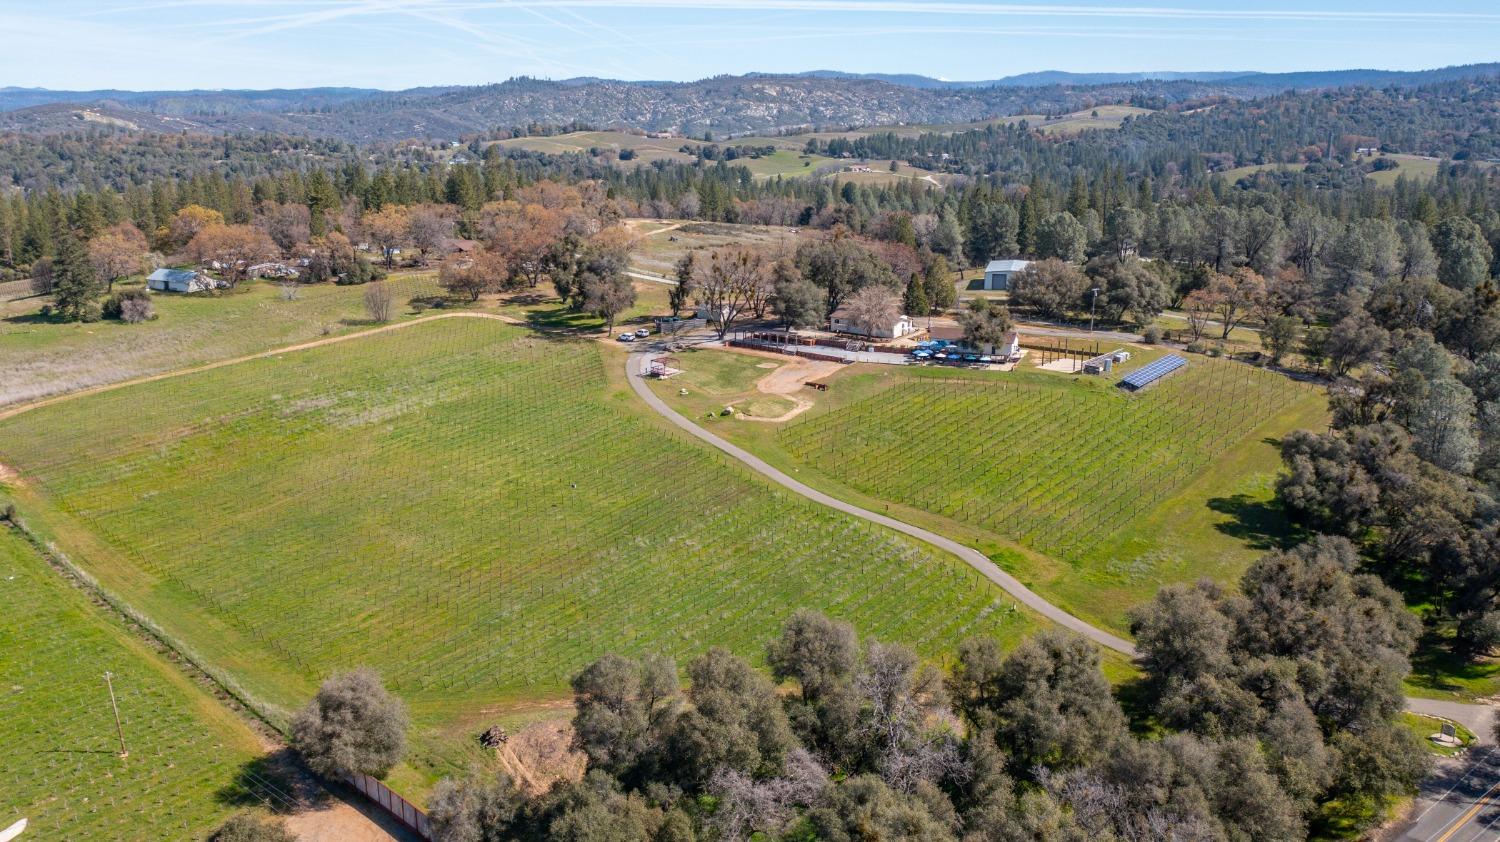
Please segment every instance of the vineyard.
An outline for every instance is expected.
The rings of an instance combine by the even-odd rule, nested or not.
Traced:
[[[867,634],[905,641],[927,653],[949,651],[963,637],[982,632],[1014,641],[1034,620],[959,561],[764,485],[695,443],[668,432],[609,381],[598,344],[550,340],[492,321],[453,319],[53,404],[0,423],[0,461],[18,470],[29,492],[22,501],[81,563],[284,714],[336,668],[366,662],[416,706],[419,720],[441,728],[459,705],[454,700],[557,693],[570,674],[605,651],[689,656],[717,643],[752,657],[794,608],[812,606],[852,621]],[[443,712],[423,718],[423,699]]]
[[[215,295],[153,295],[158,319],[134,326],[110,320],[90,324],[49,322],[34,315],[42,300],[31,296],[7,304],[0,292],[0,360],[0,405],[15,404],[51,395],[210,362],[367,327],[362,286],[310,285],[295,287],[296,298],[285,298],[281,289],[270,281],[243,284],[234,292]],[[393,276],[387,283],[396,303],[394,318],[403,319],[415,315],[410,300],[440,293],[434,272]]]
[[[217,703],[88,605],[81,593],[68,586],[17,533],[0,526],[0,652],[0,782],[0,828],[24,817],[31,821],[27,838],[148,840],[200,838],[239,801],[256,798],[239,783],[240,766],[256,754],[253,736]],[[114,721],[103,673],[111,671],[129,757],[120,758]]]
[[[1313,394],[1313,389],[1277,375],[1239,364],[1195,358],[1191,365],[1135,396],[1045,375],[1027,374],[1000,381],[908,376],[889,389],[836,411],[792,423],[781,433],[779,442],[796,460],[814,466],[863,493],[933,512],[992,532],[1068,562],[1087,556],[1136,518],[1182,488],[1217,457],[1287,405]]]

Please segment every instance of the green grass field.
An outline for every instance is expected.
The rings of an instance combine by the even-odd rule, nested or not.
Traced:
[[[979,129],[995,123],[1010,124],[1024,120],[1042,134],[1064,136],[1091,130],[1117,130],[1127,117],[1153,113],[1148,109],[1124,105],[1104,105],[1053,118],[1035,114],[1017,115],[989,121],[948,124],[877,126],[838,132],[810,132],[769,137],[755,136],[721,139],[720,146],[775,146],[772,155],[732,160],[730,165],[747,167],[756,178],[812,176],[821,169],[849,163],[866,163],[879,170],[887,170],[890,161],[843,161],[820,155],[803,155],[807,140],[848,139],[890,133],[911,138],[926,133],[951,133]],[[501,146],[551,154],[616,153],[627,148],[636,154],[631,160],[618,162],[623,167],[641,166],[659,160],[689,163],[696,157],[681,151],[685,147],[694,148],[711,145],[693,137],[653,138],[625,132],[583,131],[544,137],[518,137],[494,142]],[[904,177],[886,172],[871,174],[843,174],[840,178],[873,185],[893,184]],[[933,179],[934,186],[941,186],[943,179]]]
[[[39,318],[36,311],[49,300],[35,296],[0,302],[0,389],[0,406],[215,361],[367,327],[360,286],[311,285],[298,287],[296,300],[284,300],[275,283],[255,282],[223,295],[153,295],[158,319],[134,326],[108,320],[95,323],[57,323]],[[396,319],[409,318],[414,314],[405,306],[410,297],[438,293],[433,274],[396,275],[390,281],[397,300]]]
[[[1430,179],[1437,173],[1442,160],[1427,156],[1393,153],[1383,153],[1377,156],[1397,163],[1396,168],[1371,172],[1366,175],[1366,180],[1383,187],[1392,187],[1398,178],[1404,175],[1408,179]],[[1276,171],[1284,168],[1290,171],[1299,171],[1305,168],[1306,164],[1296,163],[1288,164],[1274,163],[1240,167],[1224,171],[1219,174],[1232,183],[1244,177],[1263,171]],[[1486,162],[1475,161],[1476,166],[1489,169],[1495,165]],[[1365,156],[1361,161],[1368,162],[1374,159]]]
[[[1376,184],[1386,187],[1393,187],[1397,179],[1403,175],[1409,179],[1430,179],[1436,175],[1440,167],[1445,163],[1443,160],[1426,156],[1388,153],[1379,156],[1397,162],[1397,168],[1371,172],[1366,178]],[[1476,160],[1472,162],[1475,166],[1486,170],[1493,169],[1494,163]]]
[[[643,234],[637,239],[631,254],[631,268],[650,274],[671,278],[675,277],[675,266],[684,254],[694,249],[713,249],[721,246],[740,244],[757,246],[776,252],[792,253],[797,247],[801,237],[812,237],[818,234],[812,231],[796,234],[786,227],[720,223],[688,222],[666,232],[653,223],[634,223],[635,230]]]
[[[548,137],[522,137],[496,141],[497,145],[551,154],[585,153],[592,149],[616,151],[629,148],[638,154],[633,162],[646,163],[656,160],[668,160],[688,163],[695,157],[678,151],[685,145],[696,146],[702,142],[681,138],[652,138],[624,132],[596,131],[566,133]]]
[[[1401,715],[1401,723],[1418,738],[1429,753],[1441,757],[1452,757],[1458,755],[1465,748],[1474,744],[1476,737],[1472,731],[1458,723],[1449,723],[1438,718],[1404,711]],[[1434,742],[1429,737],[1440,732],[1443,724],[1453,724],[1457,737],[1463,744],[1459,747],[1444,746]]]
[[[1243,178],[1265,171],[1273,172],[1283,170],[1295,172],[1305,169],[1306,165],[1302,163],[1270,163],[1268,164],[1249,165],[1225,170],[1216,174],[1225,179],[1228,183],[1232,184]]]
[[[1023,369],[1000,377],[964,376],[927,369],[898,374],[852,375],[836,381],[831,402],[759,440],[759,448],[832,484],[868,501],[890,501],[908,511],[936,515],[935,526],[979,544],[1029,584],[1079,615],[1120,629],[1128,606],[1146,599],[1162,584],[1207,575],[1230,581],[1258,554],[1290,530],[1271,500],[1279,459],[1272,441],[1288,430],[1320,423],[1325,411],[1322,393],[1279,376],[1238,364],[1193,356],[1188,368],[1134,396],[1113,387],[1119,376],[1096,379]],[[847,401],[836,397],[844,389],[856,395]]]
[[[866,634],[908,642],[929,656],[947,655],[964,636],[984,632],[1011,643],[1035,627],[1033,618],[962,563],[766,486],[670,428],[628,393],[617,352],[593,342],[542,338],[523,329],[478,319],[445,319],[360,339],[59,402],[0,422],[0,460],[20,472],[16,492],[24,516],[108,585],[234,679],[275,718],[301,704],[327,672],[370,663],[415,707],[418,780],[473,761],[472,733],[452,734],[453,724],[515,700],[559,695],[571,673],[603,653],[659,651],[685,658],[717,643],[754,657],[791,610],[808,605],[851,620]]]
[[[636,154],[632,160],[618,162],[624,167],[638,166],[660,160],[689,163],[696,157],[681,151],[684,146],[694,148],[711,145],[699,139],[681,138],[653,138],[622,132],[586,131],[568,133],[547,137],[523,137],[497,141],[498,145],[550,154],[632,151]],[[741,158],[728,162],[731,166],[746,166],[757,179],[781,176],[813,175],[820,167],[836,163],[833,159],[818,155],[808,156],[800,154],[805,140],[747,138],[724,140],[721,145],[772,145],[778,147],[771,155],[754,158]]]
[[[85,596],[48,567],[41,555],[14,530],[0,525],[0,748],[0,828],[26,817],[31,824],[23,839],[107,839],[130,840],[199,839],[239,803],[255,799],[240,783],[240,768],[259,753],[256,737],[227,710],[116,623],[89,604]],[[111,671],[129,756],[121,760],[104,674]]]
[[[570,310],[560,299],[556,298],[550,285],[543,285],[534,291],[526,290],[508,296],[499,303],[498,310],[501,314],[525,321],[541,329],[583,334],[590,333],[602,333],[608,325],[604,319],[591,313]],[[670,314],[669,285],[657,282],[637,280],[632,283],[638,297],[633,306],[616,318],[615,333],[644,326],[650,327],[652,317]]]

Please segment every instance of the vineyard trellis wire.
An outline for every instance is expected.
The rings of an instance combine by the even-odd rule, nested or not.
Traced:
[[[1202,361],[1134,397],[1060,382],[905,376],[898,384],[834,412],[803,418],[780,431],[779,442],[795,459],[810,464],[863,493],[930,511],[983,528],[1068,561],[1088,555],[1129,523],[1184,486],[1230,446],[1313,388],[1251,367],[1228,362]]]
[[[770,485],[680,434],[611,402],[600,349],[591,342],[548,340],[493,321],[445,320],[359,340],[107,393],[39,409],[0,424],[0,459],[17,467],[65,517],[83,525],[123,558],[223,621],[310,682],[337,668],[368,662],[408,698],[562,687],[573,672],[604,652],[660,652],[685,659],[716,643],[753,657],[791,610],[810,605],[851,620],[865,631],[937,653],[979,630],[1014,640],[1030,628],[1031,618],[965,565],[887,530],[829,511]],[[189,640],[210,630],[176,629]]]
[[[150,663],[106,618],[95,616],[79,594],[61,581],[17,534],[0,527],[0,587],[6,610],[0,612],[0,638],[5,646],[0,669],[0,826],[27,817],[37,838],[149,840],[199,838],[237,803],[286,803],[284,794],[243,766],[257,754],[248,731],[236,736],[226,723],[203,715],[209,701],[167,676],[171,666]],[[130,756],[118,757],[113,720],[101,675],[110,670]]]

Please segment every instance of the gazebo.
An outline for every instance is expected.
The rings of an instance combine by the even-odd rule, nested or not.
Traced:
[[[670,355],[662,355],[651,360],[648,375],[660,379],[664,379],[680,372],[678,357]]]

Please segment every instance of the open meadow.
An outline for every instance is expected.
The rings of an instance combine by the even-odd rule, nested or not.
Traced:
[[[635,133],[603,131],[579,131],[550,136],[533,136],[513,138],[494,142],[502,147],[554,154],[581,154],[617,156],[622,149],[634,153],[632,158],[623,161],[615,157],[616,162],[625,167],[646,165],[659,160],[683,163],[695,161],[695,156],[681,151],[684,147],[692,149],[713,145],[699,139],[679,137],[655,138]],[[727,163],[733,166],[744,166],[757,178],[784,176],[813,175],[823,168],[838,164],[836,160],[820,155],[806,155],[802,153],[806,140],[796,135],[783,138],[751,138],[727,139],[717,145],[728,146],[750,145],[776,147],[772,154],[738,158]]]
[[[641,236],[636,241],[631,253],[631,268],[650,274],[674,279],[676,262],[689,251],[715,248],[728,245],[743,245],[763,247],[778,253],[792,254],[799,243],[799,236],[816,237],[815,231],[800,235],[787,227],[701,222],[686,222],[670,228],[659,226],[649,227],[644,223],[636,223],[635,229]]]
[[[572,672],[605,652],[691,655],[718,644],[758,659],[764,642],[793,609],[809,606],[852,621],[865,633],[910,643],[927,655],[950,653],[961,638],[983,632],[1011,644],[1036,626],[1032,616],[958,560],[769,487],[667,426],[627,392],[618,351],[590,341],[550,338],[488,319],[441,318],[368,337],[61,401],[0,422],[0,461],[16,471],[11,487],[27,521],[112,589],[233,679],[255,705],[280,722],[334,669],[369,663],[414,707],[416,752],[395,780],[412,795],[434,776],[476,759],[472,736],[506,703],[561,695]]]
[[[1275,440],[1291,429],[1320,426],[1327,415],[1322,392],[1276,374],[1230,362],[1194,356],[1187,369],[1133,396],[1114,388],[1120,374],[1098,379],[1040,371],[1028,366],[1006,374],[855,366],[834,376],[830,392],[816,396],[814,409],[784,425],[716,424],[718,430],[824,490],[900,516],[979,546],[1023,581],[1075,614],[1118,630],[1124,627],[1124,609],[1149,598],[1161,584],[1207,576],[1230,582],[1260,553],[1289,534],[1290,527],[1272,503],[1274,478],[1280,466]],[[1139,349],[1133,366],[1155,353]]]
[[[264,792],[242,774],[242,767],[262,752],[259,741],[235,715],[88,601],[84,593],[67,583],[17,531],[0,524],[0,760],[0,828],[26,817],[31,824],[25,839],[197,840],[238,805],[255,803]],[[121,758],[104,672],[110,671],[129,757]]]
[[[1068,136],[1091,130],[1115,130],[1129,117],[1155,113],[1148,109],[1125,105],[1101,105],[1095,108],[1050,117],[1038,114],[1026,114],[970,123],[887,125],[839,131],[804,132],[786,135],[721,138],[715,143],[687,137],[649,137],[644,134],[616,131],[577,131],[548,136],[526,136],[494,141],[499,147],[551,154],[585,154],[628,168],[649,165],[657,161],[691,163],[696,156],[683,151],[712,145],[774,147],[770,154],[738,158],[727,163],[747,168],[755,178],[796,177],[828,174],[851,164],[867,165],[874,171],[869,173],[834,172],[837,178],[877,187],[915,178],[940,188],[946,179],[907,169],[890,173],[890,159],[856,160],[804,154],[808,140],[853,139],[890,133],[909,138],[929,133],[946,134],[982,129],[987,125],[1025,123],[1046,136]],[[627,150],[632,156],[622,161],[617,155]]]
[[[49,298],[18,294],[0,297],[0,395],[0,406],[240,356],[276,347],[369,327],[363,304],[364,287],[325,284],[296,286],[296,299],[286,300],[277,284],[253,281],[223,294],[153,295],[157,319],[134,325],[108,320],[91,323],[57,323],[36,314]],[[439,293],[434,273],[397,274],[389,280],[397,305],[394,318],[398,320],[416,315],[405,306],[411,298]]]

